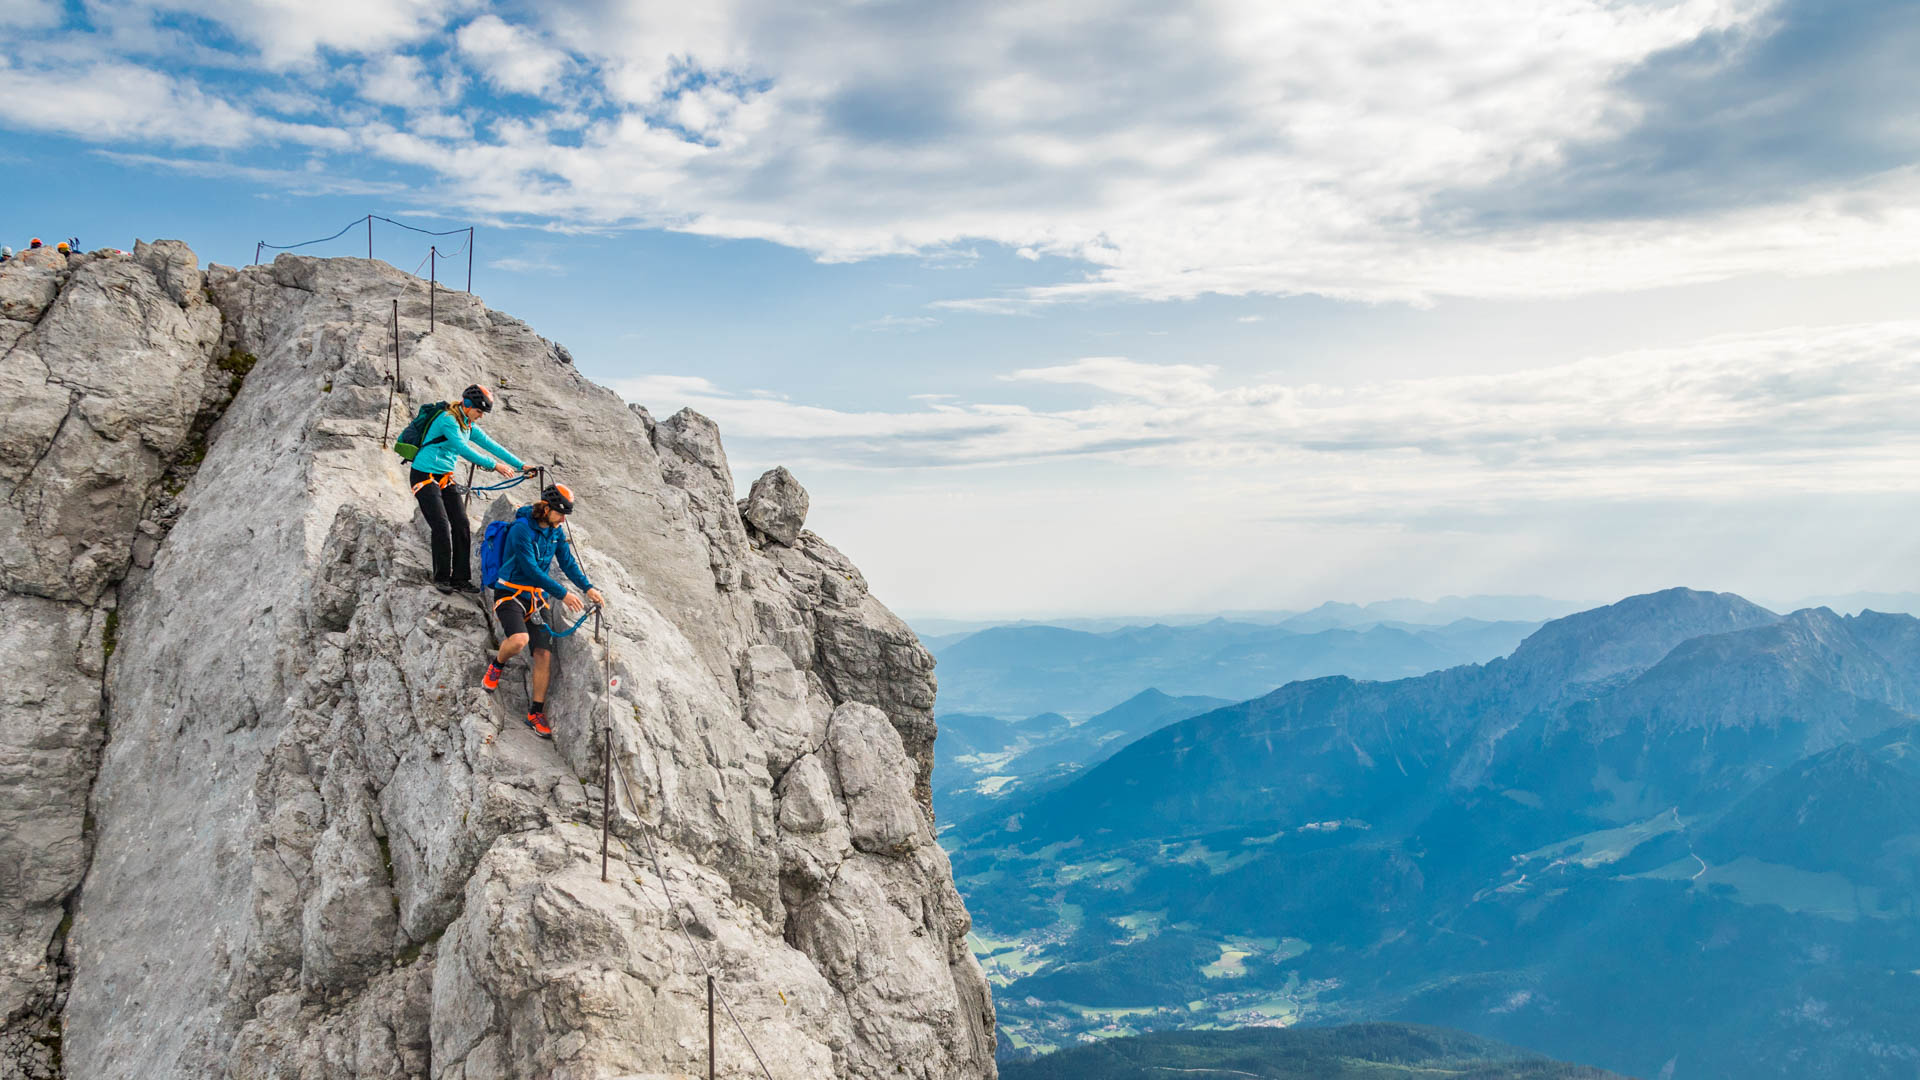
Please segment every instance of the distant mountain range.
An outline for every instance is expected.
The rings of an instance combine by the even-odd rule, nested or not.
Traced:
[[[1248,1028],[1231,1030],[1175,1031],[1110,1039],[1036,1058],[1010,1060],[1001,1067],[1001,1080],[1163,1080],[1181,1074],[1203,1080],[1250,1076],[1256,1080],[1602,1080],[1626,1080],[1602,1070],[1556,1062],[1542,1056],[1457,1031],[1400,1024],[1373,1023],[1327,1028]]]
[[[995,627],[1049,626],[1095,633],[1153,625],[1184,626],[1221,620],[1268,625],[1288,625],[1303,632],[1331,628],[1362,628],[1384,622],[1400,622],[1434,627],[1459,620],[1540,622],[1578,610],[1578,604],[1535,596],[1448,596],[1435,601],[1397,599],[1360,604],[1328,602],[1306,611],[1246,609],[1146,615],[968,620],[937,617],[912,617],[907,620],[923,640],[953,639]]]
[[[1854,592],[1802,598],[1796,602],[1779,606],[1778,610],[1798,610],[1808,608],[1826,607],[1840,614],[1857,614],[1865,610],[1887,613],[1902,613],[1920,615],[1920,592]]]
[[[1505,655],[1539,625],[1532,622],[1490,622],[1462,618],[1442,626],[1378,623],[1363,629],[1338,628],[1307,630],[1217,619],[1189,626],[1152,625],[1097,633],[1051,626],[1001,626],[930,645],[938,661],[939,712],[1015,717],[1051,711],[1078,718],[1109,708],[1150,685],[1174,696],[1202,695],[1236,700],[1262,694],[1290,681],[1335,673],[1366,679],[1398,678]]]
[[[1920,619],[1811,609],[1780,616],[1736,596],[1674,589],[1548,622],[1504,658],[1384,683],[1337,676],[1304,681],[1164,727],[1050,789],[1015,798],[945,836],[976,923],[974,944],[996,981],[1005,1037],[1039,1048],[1119,1024],[1126,1029],[1388,1017],[1457,1027],[1629,1073],[1669,1078],[1912,1078],[1920,1065],[1920,697]]]
[[[1204,696],[1173,697],[1151,688],[1108,710],[1078,724],[1057,713],[1040,714],[1021,721],[1008,721],[990,716],[960,713],[940,715],[935,755],[934,802],[937,819],[944,823],[957,822],[1012,799],[1050,789],[1080,770],[1099,763],[1133,741],[1165,725],[1230,704],[1229,700]]]

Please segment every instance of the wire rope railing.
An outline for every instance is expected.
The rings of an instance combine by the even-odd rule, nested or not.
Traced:
[[[373,258],[374,246],[374,222],[382,222],[418,234],[437,237],[465,234],[466,240],[462,247],[449,251],[440,251],[435,244],[421,265],[437,264],[437,258],[465,253],[467,257],[466,276],[466,291],[472,292],[473,248],[475,228],[470,226],[446,230],[429,230],[384,216],[369,213],[351,222],[332,235],[288,245],[271,244],[264,241],[257,242],[254,263],[258,264],[265,251],[282,252],[293,251],[336,240],[358,227],[365,226],[367,258]],[[437,288],[437,272],[434,283]]]

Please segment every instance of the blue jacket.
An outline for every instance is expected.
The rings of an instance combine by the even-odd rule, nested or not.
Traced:
[[[593,588],[576,559],[563,529],[538,525],[531,518],[532,506],[520,507],[507,535],[504,556],[499,575],[501,582],[540,588],[556,597],[564,597],[568,590],[548,572],[556,556],[565,575],[583,591]]]
[[[437,475],[453,472],[461,457],[484,469],[495,468],[495,461],[477,448],[474,444],[494,454],[514,468],[523,468],[523,462],[488,437],[476,423],[464,429],[450,408],[441,412],[431,423],[412,465],[421,472]]]

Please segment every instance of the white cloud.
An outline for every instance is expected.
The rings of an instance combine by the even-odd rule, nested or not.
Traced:
[[[1213,398],[1217,393],[1211,384],[1218,369],[1212,366],[1140,363],[1121,357],[1087,357],[1066,365],[1015,371],[1001,378],[1008,380],[1058,383],[1089,386],[1128,397],[1161,403],[1198,402]]]
[[[856,324],[853,329],[871,332],[897,332],[912,333],[931,328],[940,324],[940,319],[926,316],[910,316],[888,315],[880,318]]]
[[[0,0],[0,27],[15,29],[40,29],[59,25],[62,15],[62,4],[55,0]]]
[[[447,105],[455,92],[399,50],[451,35],[459,58],[493,87],[538,101],[395,129],[372,122],[350,141],[382,164],[420,169],[473,213],[580,228],[646,226],[785,243],[833,261],[906,253],[962,264],[984,239],[1027,258],[1068,257],[1091,268],[1074,279],[944,303],[951,310],[1004,311],[1096,299],[1311,293],[1340,298],[1423,302],[1437,296],[1535,297],[1645,288],[1762,272],[1809,273],[1911,263],[1920,247],[1920,168],[1836,173],[1768,199],[1651,213],[1490,220],[1462,207],[1630,131],[1646,110],[1621,80],[1640,65],[1702,41],[1762,41],[1777,22],[1775,0],[1397,2],[1336,6],[1213,0],[1181,8],[1124,0],[1101,5],[984,3],[921,11],[906,19],[891,5],[804,7],[746,0],[697,5],[550,5],[513,20],[464,0],[341,0],[337,3],[146,0],[102,12],[103,70],[128,74],[132,57],[169,49],[170,71],[226,54],[154,18],[192,10],[291,74],[279,93],[309,93],[295,76],[327,49],[366,56],[357,104]],[[100,140],[157,137],[216,148],[323,136],[249,119],[186,73],[141,87],[136,80],[0,104],[7,124]],[[210,130],[195,138],[177,118],[204,101]],[[53,34],[34,47],[72,49],[85,35]]]
[[[542,253],[522,256],[509,256],[491,260],[484,264],[490,268],[519,273],[533,273],[559,275],[564,275],[567,269],[561,264],[553,261],[548,255]]]
[[[460,90],[457,78],[436,79],[419,57],[401,53],[389,53],[369,61],[361,68],[360,96],[370,102],[401,107],[412,110],[437,108],[458,100]],[[471,136],[468,129],[462,137]]]
[[[1550,501],[1669,497],[1713,500],[1754,493],[1882,494],[1909,490],[1920,448],[1909,418],[1920,409],[1920,321],[1792,330],[1709,340],[1685,348],[1642,351],[1518,373],[1405,380],[1346,387],[1299,384],[1218,385],[1213,369],[1195,365],[1154,365],[1108,356],[1014,373],[1012,381],[1091,387],[1102,397],[1082,407],[1051,409],[923,395],[924,409],[899,412],[857,412],[742,397],[701,378],[650,376],[615,384],[629,399],[668,410],[688,404],[720,421],[732,444],[748,444],[754,453],[824,467],[886,470],[1024,465],[1066,457],[1223,475],[1285,476],[1287,513],[1299,516],[1408,515],[1440,507],[1475,509]]]
[[[213,147],[237,147],[259,138],[270,125],[275,134],[292,134],[296,126],[264,122],[247,111],[161,73],[131,64],[100,62],[82,69],[60,72],[58,89],[49,86],[47,71],[8,64],[0,58],[0,120],[17,129],[68,133],[99,141],[120,143],[153,141]]]
[[[488,82],[505,91],[540,97],[556,87],[566,68],[566,56],[524,28],[510,24],[495,15],[487,14],[458,29],[456,40],[460,52]]]
[[[269,169],[187,158],[175,158],[101,150],[95,150],[95,154],[112,161],[145,169],[165,169],[190,175],[221,179],[243,178],[301,195],[376,195],[391,198],[405,195],[409,189],[406,185],[391,181],[372,181],[341,175],[322,169]]]
[[[310,62],[322,48],[350,53],[373,54],[435,35],[450,15],[466,5],[465,0],[329,0],[323,3],[288,0],[122,0],[110,5],[89,5],[97,16],[108,12],[120,26],[144,24],[151,29],[159,18],[185,16],[217,23],[258,53],[269,66],[283,68]]]
[[[448,113],[427,112],[416,114],[408,118],[407,127],[411,133],[427,138],[436,138],[448,140],[464,140],[472,137],[473,132],[471,123],[464,117]]]

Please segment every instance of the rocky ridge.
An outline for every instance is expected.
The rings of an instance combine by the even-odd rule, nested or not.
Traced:
[[[429,333],[425,284],[375,261],[282,256],[269,266],[201,271],[184,245],[160,243],[115,256],[0,268],[0,385],[21,407],[0,439],[5,637],[21,673],[0,697],[0,910],[0,1077],[670,1077],[704,1071],[706,964],[752,1046],[721,1016],[721,1073],[778,1077],[991,1077],[993,1011],[927,803],[934,728],[932,660],[841,554],[805,528],[806,492],[781,469],[740,503],[713,423],[689,410],[660,420],[579,376],[559,347],[468,295],[443,292]],[[559,643],[549,703],[558,737],[542,744],[516,721],[526,702],[515,671],[494,701],[475,685],[492,628],[480,604],[426,586],[424,532],[382,428],[476,380],[497,388],[491,434],[576,489],[575,542],[609,602],[603,622]],[[600,882],[601,729],[610,731],[617,803],[612,881]],[[485,513],[504,517],[531,492],[500,492]],[[397,299],[401,332],[397,388],[388,321]]]

